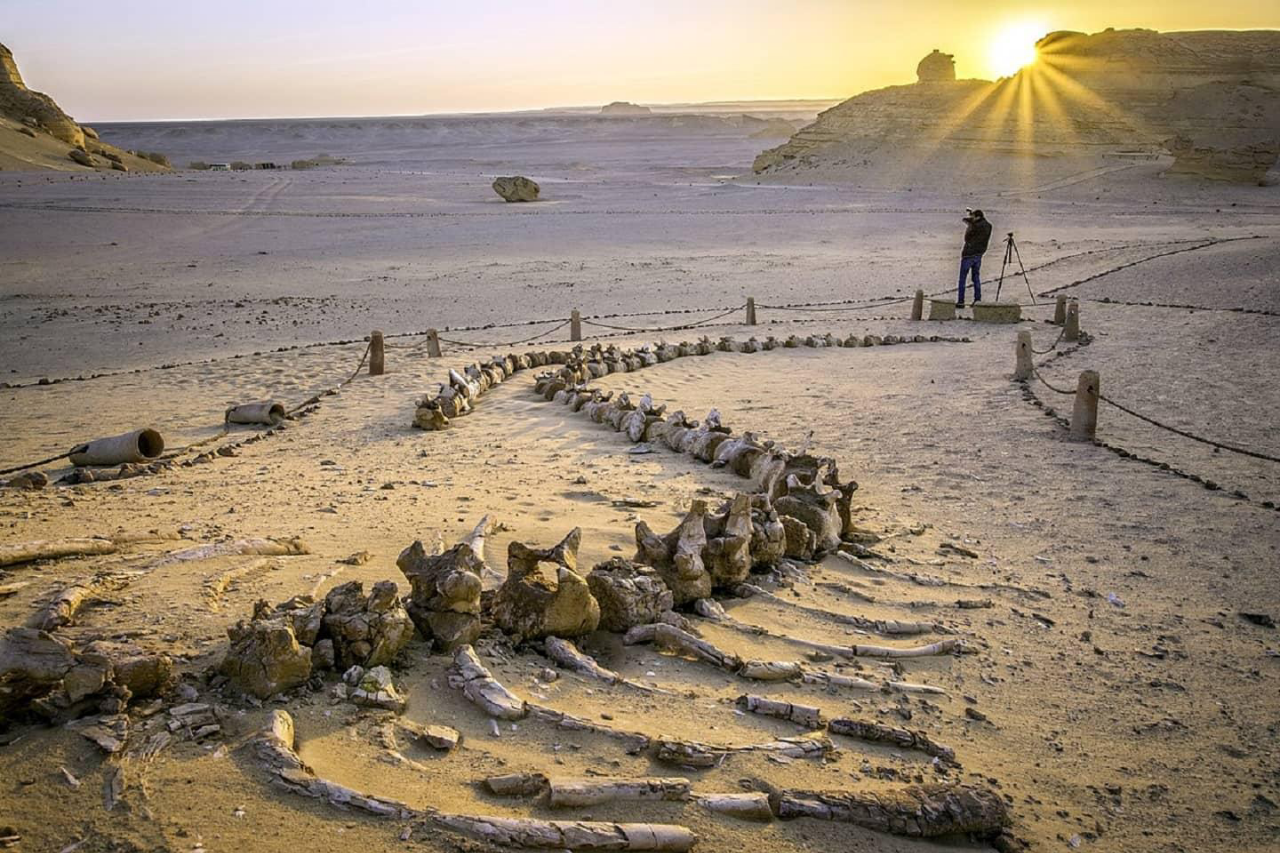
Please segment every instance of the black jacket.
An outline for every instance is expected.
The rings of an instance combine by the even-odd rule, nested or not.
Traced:
[[[989,221],[983,219],[970,222],[966,229],[962,257],[982,256],[987,250],[992,232],[992,226]]]

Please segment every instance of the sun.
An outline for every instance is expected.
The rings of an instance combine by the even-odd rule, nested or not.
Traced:
[[[999,77],[1010,76],[1037,59],[1036,42],[1046,34],[1047,29],[1037,22],[1020,21],[1006,25],[997,32],[989,43],[987,61],[990,71]]]

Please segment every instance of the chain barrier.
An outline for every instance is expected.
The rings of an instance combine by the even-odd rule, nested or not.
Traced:
[[[1104,395],[1099,394],[1099,399],[1127,414],[1158,428],[1163,429],[1188,439],[1211,446],[1215,448],[1271,462],[1280,463],[1280,457],[1274,456],[1202,437],[1161,422],[1135,411],[1128,407],[1115,401]]]
[[[1051,346],[1043,350],[1038,350],[1032,347],[1032,352],[1037,355],[1044,355],[1049,353],[1056,349],[1058,345],[1062,340],[1065,334],[1066,329],[1064,325],[1061,329],[1057,338]]]
[[[598,322],[584,318],[581,320],[582,324],[597,327],[632,333],[649,333],[674,331],[691,329],[707,325],[728,315],[745,309],[746,303],[726,310],[721,313],[697,322],[667,327],[649,328],[626,327]]]
[[[506,347],[529,343],[551,335],[569,325],[572,320],[565,320],[554,327],[531,337],[507,342],[491,342],[477,343],[461,341],[443,337],[437,337],[442,342],[458,346],[474,348],[497,347]],[[412,348],[420,347],[422,344],[415,344]]]
[[[1248,236],[1214,239],[1210,239],[1192,246],[1170,250],[1152,255],[1105,270],[1095,274],[1058,287],[1042,291],[1038,295],[1046,297],[1058,292],[1070,289],[1132,267],[1154,260],[1175,255],[1194,251],[1219,245],[1248,240],[1264,239],[1264,235],[1252,235]]]

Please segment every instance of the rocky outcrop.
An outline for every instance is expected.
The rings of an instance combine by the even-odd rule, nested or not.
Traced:
[[[922,84],[933,83],[947,83],[956,81],[955,63],[953,55],[943,53],[935,48],[931,53],[921,60],[917,67],[917,82]]]
[[[630,102],[620,101],[615,101],[601,108],[600,114],[606,116],[637,116],[652,115],[652,110],[648,107],[638,105]]]
[[[483,560],[469,542],[462,542],[440,555],[428,554],[420,541],[416,541],[399,555],[397,565],[411,584],[411,592],[407,602],[408,613],[419,631],[441,651],[452,651],[460,646],[474,644],[482,629],[480,622]]]
[[[73,146],[82,147],[85,143],[85,135],[82,129],[47,95],[29,90],[24,83],[11,51],[0,43],[0,112],[19,121],[34,120],[35,124],[56,138]]]
[[[494,596],[492,614],[495,623],[517,642],[553,636],[572,638],[592,632],[599,626],[601,611],[587,583],[576,571],[581,531],[575,527],[558,545],[548,549],[535,549],[518,542],[510,543],[508,553],[508,577]]]
[[[272,618],[256,618],[247,622],[242,621],[227,629],[231,644],[220,669],[238,690],[262,700],[305,683],[313,671],[311,648],[299,644],[293,629],[285,617]]]
[[[522,176],[512,176],[508,177],[499,177],[494,180],[492,186],[495,192],[508,202],[530,202],[537,201],[540,193],[540,186],[532,180]]]
[[[950,56],[936,51],[919,63],[919,83],[862,93],[823,113],[784,144],[758,155],[753,168],[759,174],[809,173],[806,177],[871,185],[888,182],[901,185],[905,174],[934,175],[955,185],[980,184],[991,190],[991,181],[1048,183],[1097,169],[1103,172],[1145,161],[1173,162],[1172,171],[1228,180],[1257,181],[1276,165],[1280,132],[1280,31],[1159,33],[1151,30],[1109,30],[1091,35],[1066,31],[1050,34],[1038,43],[1039,59],[1011,77],[995,82],[956,79]]]
[[[12,52],[0,43],[0,169],[50,169],[76,171],[83,169],[157,171],[168,170],[168,163],[160,154],[136,155],[103,142],[94,129],[80,126],[48,95],[30,90],[21,76]]]
[[[377,582],[367,598],[363,593],[363,586],[358,580],[334,587],[325,598],[322,624],[327,636],[334,643],[334,660],[337,668],[345,670],[353,666],[376,668],[392,661],[412,637],[414,627],[398,596],[398,586],[392,581]]]
[[[600,628],[607,631],[624,632],[635,626],[658,622],[663,614],[672,609],[674,600],[671,592],[653,568],[639,565],[623,558],[616,557],[594,567],[586,579],[590,590],[600,608]]]

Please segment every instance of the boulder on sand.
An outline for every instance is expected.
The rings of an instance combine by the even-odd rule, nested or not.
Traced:
[[[418,630],[441,651],[452,651],[460,646],[473,644],[479,636],[481,628],[480,620],[483,560],[469,542],[462,542],[442,554],[428,554],[420,541],[416,541],[399,555],[397,566],[411,583],[411,593],[407,601],[409,615]]]
[[[672,593],[654,568],[638,565],[621,557],[616,557],[597,565],[585,579],[600,608],[600,628],[611,632],[624,632],[635,626],[658,622],[663,614],[672,609],[674,601]]]
[[[311,649],[298,643],[292,627],[284,618],[244,620],[227,629],[231,644],[219,670],[239,689],[262,699],[303,684],[310,676],[312,670]]]
[[[530,202],[538,200],[540,188],[536,182],[522,176],[512,176],[508,177],[498,177],[492,184],[493,189],[507,202]]]
[[[333,588],[325,598],[324,630],[334,643],[336,667],[344,670],[352,666],[376,667],[390,662],[411,639],[414,629],[408,614],[399,601],[397,584],[390,581],[381,581],[375,584],[369,596],[364,596],[362,582],[352,581]]]
[[[495,623],[518,642],[552,636],[567,638],[581,636],[597,629],[600,619],[600,608],[587,583],[576,571],[577,554],[582,532],[577,527],[551,549],[535,549],[513,541],[508,548],[508,577],[494,596],[492,612]]]

